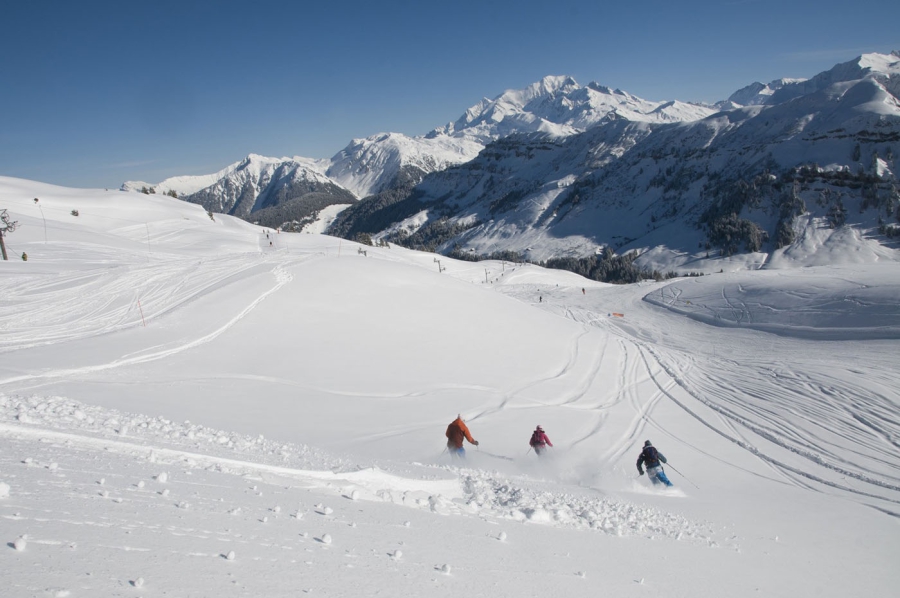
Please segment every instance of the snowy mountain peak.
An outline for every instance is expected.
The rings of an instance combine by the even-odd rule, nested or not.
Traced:
[[[612,95],[627,96],[631,97],[629,94],[617,88],[613,89],[607,86],[602,85],[596,82],[590,82],[585,88],[590,89],[606,95]]]
[[[562,95],[563,97],[581,88],[571,76],[546,76],[539,81],[531,84],[525,88],[507,90],[493,99],[485,98],[465,111],[459,119],[436,132],[448,134],[473,134],[484,141],[492,140],[504,135],[485,130],[493,124],[498,124],[509,118],[521,120],[520,115],[527,113],[532,115],[529,120],[533,122],[543,117],[539,114],[534,114],[530,108]],[[536,130],[540,127],[531,126],[529,130]]]
[[[534,101],[568,94],[580,88],[579,84],[570,76],[545,76],[541,80],[531,84],[522,89],[507,90],[488,103],[489,106],[507,105],[521,110]],[[478,105],[485,105],[483,101]]]
[[[863,54],[856,60],[861,69],[866,69],[870,72],[892,75],[900,74],[900,51],[895,51],[888,55],[875,53]]]
[[[253,153],[250,153],[242,162],[249,164],[250,163],[254,162],[271,163],[278,160],[277,159]]]
[[[781,78],[766,84],[755,82],[733,93],[726,101],[743,106],[758,105],[775,105],[811,93],[822,90],[836,83],[860,80],[869,77],[890,77],[900,75],[900,57],[896,52],[888,55],[875,53],[864,54],[850,61],[840,64],[809,79],[799,79]],[[725,107],[725,102],[719,105]]]
[[[565,137],[584,131],[605,121],[611,115],[637,122],[675,122],[696,120],[710,115],[715,111],[712,107],[674,102],[658,102],[645,100],[619,89],[615,89],[592,82],[583,88],[570,76],[548,76],[520,90],[507,90],[492,100],[484,99],[471,107],[456,121],[434,131],[432,135],[443,134],[457,136],[469,136],[485,143],[516,133],[542,132],[558,137]]]
[[[303,172],[303,177],[323,184],[329,182],[322,169],[317,161],[301,157],[287,158],[275,158],[252,153],[244,158],[227,166],[216,173],[205,175],[171,177],[153,185],[140,181],[126,181],[121,188],[127,191],[139,191],[144,188],[153,188],[154,192],[164,194],[174,191],[180,197],[189,196],[220,183],[228,178],[234,184],[238,179],[258,181],[262,177],[266,178],[266,172],[270,173],[284,164],[290,164],[292,169]]]
[[[580,88],[575,79],[569,76],[545,76],[539,81],[528,86],[523,95],[530,100],[539,97],[560,94],[567,94]]]
[[[759,82],[755,82],[735,92],[729,97],[727,101],[741,106],[766,105],[776,91],[789,84],[799,83],[805,81],[805,79],[798,79],[780,78],[765,84]]]
[[[862,55],[850,61],[842,63],[807,80],[800,80],[781,79],[782,85],[773,87],[774,82],[766,86],[756,83],[737,92],[728,99],[743,105],[749,105],[754,102],[758,105],[776,105],[809,94],[824,90],[836,84],[857,81],[867,78],[890,79],[900,75],[900,59],[893,54],[889,55],[874,53]],[[900,87],[900,79],[896,82],[889,82],[886,86],[895,96]],[[753,96],[753,89],[757,89],[757,96]],[[739,101],[736,96],[740,97],[744,102]]]
[[[456,138],[440,134],[412,138],[399,133],[381,133],[362,139],[355,139],[332,158],[325,174],[360,198],[380,192],[393,185],[418,182],[425,174],[474,158],[483,146],[466,137]]]

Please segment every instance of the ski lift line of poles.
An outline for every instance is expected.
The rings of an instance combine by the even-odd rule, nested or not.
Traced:
[[[46,219],[43,212],[42,206],[38,203],[37,202],[37,206],[38,206],[42,216],[44,230],[45,244],[47,244],[47,228]]]
[[[96,218],[130,223],[135,224],[145,224],[147,235],[148,252],[152,252],[150,245],[150,238],[149,223],[145,221],[110,216],[102,214],[92,213],[90,214],[91,218]],[[46,245],[48,241],[48,227],[44,211],[42,206],[40,203],[36,203],[41,213],[43,223],[45,242]],[[48,206],[49,211],[55,211],[63,212],[67,210],[64,208],[57,208],[52,206]]]
[[[99,213],[91,212],[90,215],[91,218],[96,218],[126,222],[137,224],[146,223],[146,221],[111,216]],[[71,210],[67,208],[60,208],[52,206],[48,206],[48,211],[56,211],[60,212],[71,213]],[[41,204],[37,204],[42,213],[43,211]]]

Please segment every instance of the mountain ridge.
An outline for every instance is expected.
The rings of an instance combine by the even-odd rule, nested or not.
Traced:
[[[520,90],[510,90],[472,105],[458,119],[417,138],[390,132],[355,140],[329,160],[282,159],[283,171],[264,180],[301,181],[304,193],[282,192],[295,205],[304,194],[315,193],[329,204],[348,205],[327,231],[342,236],[362,235],[401,242],[426,239],[421,247],[447,253],[464,246],[481,254],[510,250],[534,259],[573,254],[590,255],[608,247],[623,251],[649,252],[638,240],[656,238],[674,253],[688,253],[684,240],[659,238],[658,230],[666,222],[705,233],[681,235],[706,251],[736,252],[761,250],[760,242],[719,244],[703,218],[731,185],[752,180],[767,172],[789,178],[802,167],[822,164],[822,180],[847,171],[859,180],[852,185],[875,187],[876,201],[827,186],[841,201],[829,201],[829,209],[841,210],[837,204],[881,205],[883,217],[892,217],[896,171],[894,143],[898,134],[900,61],[897,55],[865,54],[806,80],[784,79],[748,85],[715,106],[672,101],[653,102],[592,82],[582,87],[570,76],[548,76]],[[234,213],[238,202],[249,218],[262,207],[278,207],[280,196],[259,186],[260,177],[216,184],[185,198],[213,206],[215,196],[228,198],[219,207]],[[732,216],[740,238],[787,239],[787,220],[750,212],[744,204]],[[767,190],[768,212],[779,211],[781,187]],[[439,235],[427,231],[438,222],[451,222],[452,235],[442,223]],[[274,212],[276,219],[258,222],[279,227],[281,212]],[[608,220],[615,213],[618,227],[596,224]],[[232,165],[219,172],[232,176],[241,169]],[[317,217],[315,210],[300,217],[301,224]],[[214,176],[189,178],[187,182],[204,183]],[[256,161],[273,165],[279,160],[260,157]],[[878,183],[863,180],[875,171]],[[772,241],[770,252],[782,246]],[[713,228],[725,226],[720,217]]]
[[[603,125],[559,141],[550,136],[512,136],[489,145],[474,161],[428,176],[401,205],[384,206],[398,217],[392,222],[370,215],[371,226],[354,216],[358,205],[343,212],[331,229],[338,234],[360,234],[458,256],[462,250],[478,256],[502,252],[537,261],[566,256],[582,258],[607,251],[636,252],[653,268],[709,268],[713,259],[745,254],[750,261],[761,265],[804,235],[802,221],[838,232],[845,223],[862,229],[876,243],[889,243],[900,203],[895,176],[900,138],[900,105],[892,91],[898,68],[893,56],[863,56],[819,77],[811,92],[777,104],[737,106],[694,121],[671,123],[633,121],[611,113]]]
[[[360,198],[383,191],[393,185],[399,175],[402,184],[430,173],[474,158],[487,143],[511,134],[525,132],[541,132],[562,136],[574,134],[596,125],[615,110],[629,118],[671,122],[702,117],[715,111],[712,107],[673,101],[653,102],[592,82],[582,88],[571,76],[551,75],[520,90],[507,90],[492,99],[485,98],[467,109],[460,118],[421,136],[412,137],[399,133],[381,133],[353,140],[342,150],[329,159],[314,159],[297,156],[273,158],[251,153],[245,158],[209,175],[171,177],[155,184],[139,181],[126,181],[121,188],[128,190],[154,189],[158,192],[176,192],[179,197],[190,196],[239,170],[244,162],[294,162],[310,172],[326,175],[335,183]]]

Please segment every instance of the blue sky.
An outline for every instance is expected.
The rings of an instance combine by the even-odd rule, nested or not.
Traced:
[[[522,88],[548,74],[568,74],[584,85],[592,80],[652,100],[717,101],[748,83],[784,77],[807,77],[866,52],[900,50],[900,2],[877,0],[851,2],[772,0],[629,2],[435,1],[343,2],[119,1],[5,1],[0,9],[0,174],[77,187],[117,187],[125,180],[156,182],[173,175],[211,173],[247,155],[330,157],[353,139],[389,130],[417,136],[459,117],[469,105],[512,88]]]

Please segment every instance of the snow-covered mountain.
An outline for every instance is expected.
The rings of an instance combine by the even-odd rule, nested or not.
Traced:
[[[611,118],[620,117],[631,121],[654,122],[680,122],[700,119],[716,112],[712,107],[675,101],[661,102],[648,101],[617,89],[613,90],[593,82],[582,88],[572,77],[549,76],[522,90],[510,90],[491,100],[485,99],[470,108],[456,121],[434,131],[433,134],[464,135],[474,137],[485,143],[519,133],[541,132],[556,137],[564,137],[583,132]]]
[[[798,79],[779,78],[766,84],[755,82],[737,91],[730,96],[727,101],[730,105],[726,107],[733,108],[738,106],[765,105],[771,103],[772,97],[775,92],[787,85],[801,82],[806,80]]]
[[[709,256],[744,254],[757,263],[786,251],[824,228],[839,235],[845,222],[878,246],[897,218],[900,199],[895,176],[900,145],[900,56],[871,54],[838,66],[807,81],[782,81],[764,105],[738,106],[696,119],[672,123],[641,117],[660,110],[638,112],[639,102],[630,102],[631,110],[612,109],[598,125],[565,137],[536,130],[532,135],[512,135],[494,142],[470,162],[430,175],[410,194],[377,204],[370,199],[341,213],[331,230],[347,236],[366,234],[444,252],[465,250],[480,254],[512,250],[533,259],[590,256],[607,246],[618,251],[640,250],[649,266],[663,268],[699,266]],[[534,105],[535,99],[525,94],[482,110],[469,110],[465,122],[477,129],[506,104]],[[762,89],[736,97],[757,105]],[[592,86],[584,90],[569,90],[596,98]],[[564,80],[559,89],[571,89]]]
[[[254,154],[212,175],[173,177],[155,185],[140,181],[127,182],[121,187],[126,190],[152,189],[164,193],[175,192],[180,198],[200,204],[215,212],[223,212],[275,226],[282,224],[255,212],[310,193],[327,194],[337,203],[350,201],[335,185],[361,198],[393,189],[406,189],[418,183],[427,175],[472,160],[489,143],[513,134],[543,132],[558,138],[578,134],[607,120],[618,117],[645,122],[681,122],[705,117],[715,111],[711,107],[674,101],[653,102],[593,83],[581,88],[571,77],[548,77],[522,90],[509,90],[491,100],[486,98],[470,108],[456,121],[422,136],[412,137],[397,133],[384,133],[353,141],[329,160],[315,160],[303,158],[268,158]]]
[[[648,101],[619,90],[612,90],[593,82],[583,88],[570,76],[549,76],[521,90],[509,90],[492,99],[486,98],[471,107],[456,121],[435,129],[425,136],[413,137],[392,133],[354,140],[342,151],[332,158],[326,174],[361,198],[421,181],[424,176],[473,159],[487,144],[514,134],[540,132],[561,138],[583,132],[611,118],[618,117],[645,122],[683,122],[705,117],[716,111],[712,107],[675,101],[663,102]]]
[[[178,176],[169,178],[155,184],[148,183],[143,181],[126,181],[122,186],[122,190],[129,191],[140,191],[144,188],[154,187],[154,193],[167,194],[173,191],[177,193],[179,197],[191,195],[215,185],[224,179],[258,181],[271,178],[271,174],[275,168],[285,163],[294,163],[298,168],[308,173],[307,177],[319,178],[322,182],[326,182],[328,178],[323,175],[320,162],[299,157],[289,158],[271,158],[251,153],[247,158],[232,164],[213,174],[194,176]]]
[[[809,79],[797,81],[786,84],[774,93],[769,103],[774,104],[782,103],[805,95],[809,95],[821,91],[838,84],[866,79],[878,81],[895,97],[900,96],[900,77],[898,77],[898,64],[900,64],[900,50],[888,55],[873,53],[864,55],[845,63],[840,64]]]
[[[276,159],[252,154],[246,158],[212,175],[172,177],[152,186],[142,182],[125,182],[122,189],[174,195],[184,200],[201,205],[211,212],[228,214],[259,222],[267,226],[279,226],[286,222],[304,219],[329,205],[346,204],[355,200],[352,194],[325,175],[319,162],[300,157]]]
[[[434,135],[427,137],[410,137],[396,133],[386,133],[362,139],[355,139],[339,153],[332,157],[325,172],[332,179],[360,198],[379,193],[391,188],[415,185],[426,175],[472,159],[483,149],[483,145],[469,136]]]
[[[354,141],[330,159],[249,157],[211,176],[172,178],[154,186],[157,192],[175,191],[186,200],[272,226],[287,225],[296,230],[318,220],[334,219],[327,232],[348,238],[379,237],[447,253],[461,250],[483,254],[512,250],[532,259],[591,256],[607,247],[620,252],[640,249],[648,266],[664,268],[697,266],[711,254],[753,254],[751,262],[769,258],[824,224],[835,230],[846,221],[866,235],[891,233],[898,201],[896,177],[900,111],[900,56],[867,53],[806,80],[784,79],[748,85],[714,107],[678,102],[653,102],[594,83],[582,87],[571,77],[553,76],[473,105],[457,120],[417,138],[389,132]],[[148,187],[147,183],[127,183],[125,189]]]

